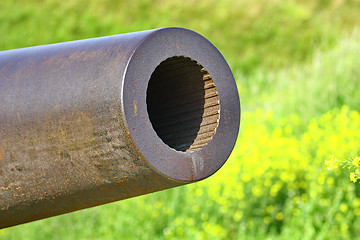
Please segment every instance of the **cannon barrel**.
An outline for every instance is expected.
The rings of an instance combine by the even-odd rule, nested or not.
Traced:
[[[222,55],[207,39],[192,31],[180,28],[164,28],[153,30],[54,44],[4,51],[0,51],[0,228],[7,227],[98,205],[195,182],[210,176],[222,166],[230,155],[236,141],[240,122],[240,105],[237,88],[231,70]]]

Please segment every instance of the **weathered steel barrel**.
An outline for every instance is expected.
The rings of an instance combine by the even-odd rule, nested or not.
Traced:
[[[231,70],[220,52],[207,40],[197,33],[181,28],[160,29],[5,51],[0,52],[0,228],[6,227],[119,200],[198,181],[211,175],[221,167],[231,153],[237,137],[240,118],[240,107],[237,88]]]

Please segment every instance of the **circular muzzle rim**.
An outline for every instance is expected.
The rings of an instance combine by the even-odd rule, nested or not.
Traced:
[[[136,48],[129,61],[123,77],[122,94],[122,104],[125,122],[131,138],[140,156],[153,170],[170,179],[181,182],[194,182],[208,177],[215,173],[226,161],[230,155],[237,139],[240,122],[240,102],[237,87],[232,73],[226,61],[217,48],[204,37],[190,30],[181,28],[162,28],[149,33]],[[170,146],[161,139],[153,126],[148,112],[147,93],[150,79],[155,70],[162,62],[175,57],[188,58],[200,64],[210,75],[216,88],[220,106],[217,128],[213,135],[206,145],[193,151],[183,151],[177,150]]]

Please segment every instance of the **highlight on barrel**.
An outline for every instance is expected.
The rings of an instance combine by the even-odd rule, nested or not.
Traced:
[[[179,28],[164,28],[152,30],[13,50],[0,52],[0,228],[7,227],[174,187],[201,180],[215,173],[227,160],[236,142],[240,120],[240,104],[236,85],[230,69],[220,52],[205,38],[190,30]]]

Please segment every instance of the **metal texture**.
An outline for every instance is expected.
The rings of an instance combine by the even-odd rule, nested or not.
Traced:
[[[164,28],[154,30],[12,50],[0,52],[0,228],[11,226],[177,186],[201,180],[211,175],[221,167],[231,153],[237,137],[240,119],[240,105],[236,85],[230,69],[220,52],[207,40],[197,33],[182,28]]]

